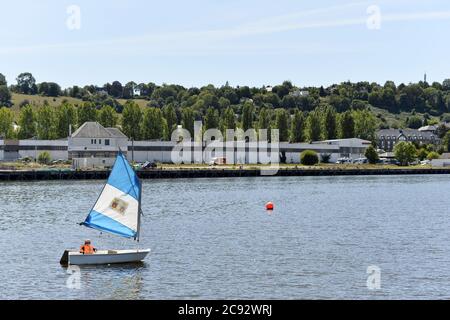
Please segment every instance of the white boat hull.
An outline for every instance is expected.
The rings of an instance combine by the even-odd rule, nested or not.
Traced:
[[[142,249],[137,250],[100,250],[93,254],[82,254],[77,251],[73,250],[66,250],[63,255],[60,262],[63,265],[97,265],[110,264],[133,263],[143,261],[149,253],[150,249]]]

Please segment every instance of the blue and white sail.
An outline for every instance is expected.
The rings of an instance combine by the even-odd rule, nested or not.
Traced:
[[[122,153],[120,151],[106,184],[93,208],[85,220],[82,224],[88,227],[128,238],[139,238],[140,212],[141,184],[136,174]]]

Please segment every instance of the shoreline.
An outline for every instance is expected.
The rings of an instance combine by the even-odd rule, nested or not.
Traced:
[[[262,174],[261,169],[254,168],[250,169],[201,168],[197,169],[188,168],[143,170],[137,171],[139,177],[143,179],[165,179],[200,178],[268,177],[293,176],[349,176],[354,175],[358,176],[379,175],[419,175],[442,174],[450,174],[450,168],[394,168],[341,168],[308,167],[304,168],[281,168],[273,175]],[[106,180],[109,174],[109,170],[94,170],[76,171],[64,169],[54,169],[52,170],[0,170],[0,181],[34,181],[57,180]]]

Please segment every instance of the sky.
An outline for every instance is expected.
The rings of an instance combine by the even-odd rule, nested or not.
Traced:
[[[31,72],[38,82],[53,81],[64,87],[93,84],[100,85],[117,80],[124,84],[129,81],[179,84],[187,87],[211,84],[219,86],[228,82],[232,86],[245,85],[253,86],[274,85],[290,79],[297,86],[324,86],[345,81],[374,81],[380,83],[390,80],[400,83],[416,82],[422,80],[426,71],[429,83],[450,78],[450,43],[447,38],[450,30],[450,2],[446,0],[391,0],[369,1],[231,0],[154,1],[150,0],[15,0],[2,3],[0,11],[0,72],[6,76],[10,85],[21,72]]]

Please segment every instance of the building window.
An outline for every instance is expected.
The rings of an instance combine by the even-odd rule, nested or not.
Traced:
[[[109,139],[105,139],[105,145],[108,146],[110,145],[110,140]]]
[[[100,140],[99,138],[99,144],[103,143],[102,142],[101,138]]]

